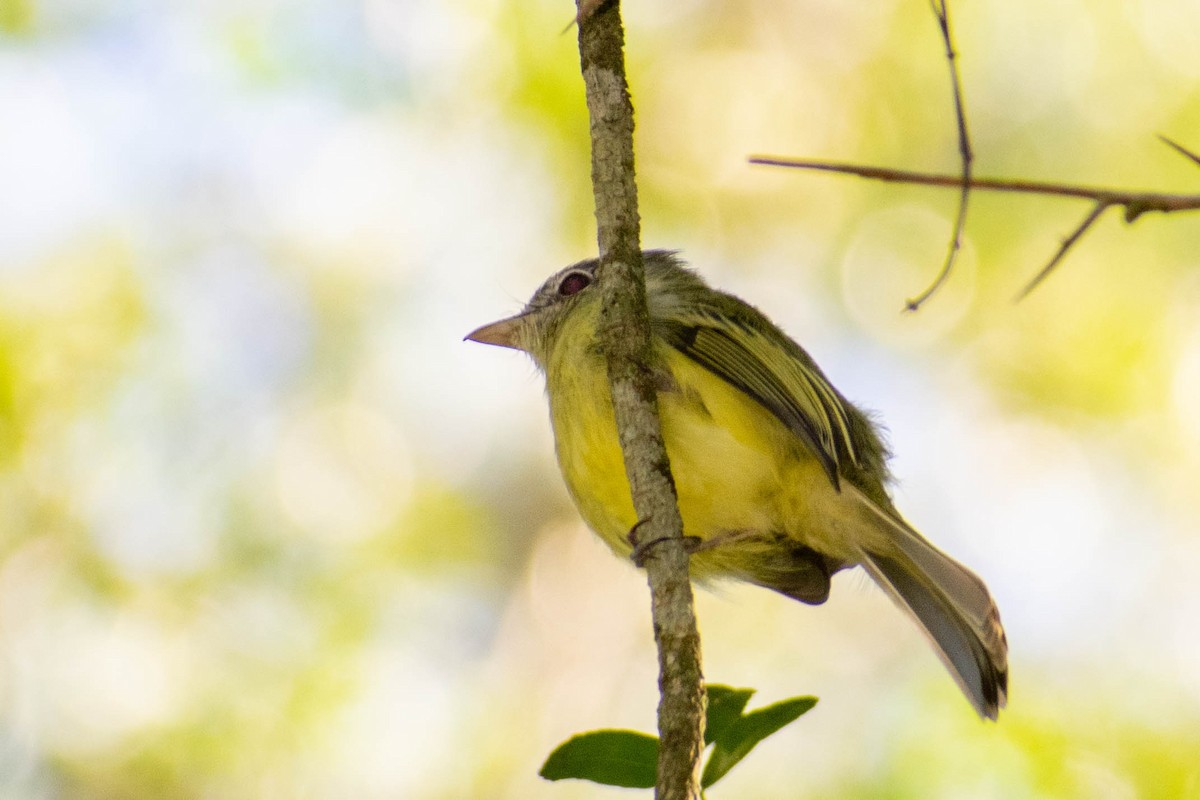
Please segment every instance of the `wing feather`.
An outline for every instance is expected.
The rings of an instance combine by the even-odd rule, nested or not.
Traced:
[[[675,349],[757,400],[810,447],[819,460],[833,485],[840,488],[839,468],[844,458],[856,463],[858,459],[846,403],[826,379],[806,352],[754,309],[727,295],[740,306],[735,317],[708,307],[672,308],[670,316],[653,320],[656,332]],[[758,318],[751,324],[750,315]]]

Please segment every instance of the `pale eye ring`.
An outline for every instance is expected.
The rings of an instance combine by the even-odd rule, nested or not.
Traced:
[[[575,294],[587,287],[591,283],[592,279],[588,273],[576,271],[567,274],[561,281],[558,288],[558,293],[562,296],[570,296]]]

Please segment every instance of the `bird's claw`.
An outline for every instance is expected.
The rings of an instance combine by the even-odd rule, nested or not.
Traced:
[[[639,530],[642,526],[649,522],[651,518],[647,518],[638,521],[630,530],[627,535],[627,539],[633,547],[630,557],[634,564],[640,568],[644,567],[649,553],[655,546],[675,538],[671,536],[664,536],[645,541],[640,541]],[[701,549],[702,541],[699,537],[691,536],[684,536],[680,538],[689,555]]]

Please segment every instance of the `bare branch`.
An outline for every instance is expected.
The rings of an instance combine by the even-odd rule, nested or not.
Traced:
[[[1200,210],[1200,195],[1190,195],[1107,189],[1068,184],[985,178],[971,178],[970,188],[976,190],[1001,191],[1089,199],[1096,205],[1082,223],[1065,241],[1053,258],[1018,295],[1018,299],[1025,297],[1060,263],[1067,252],[1105,211],[1110,206],[1123,206],[1125,222],[1131,223],[1146,212],[1168,213]],[[891,182],[947,187],[962,187],[962,177],[826,161],[793,159],[768,156],[754,156],[749,159],[750,163],[831,172]],[[1175,143],[1160,137],[1191,159],[1196,156]]]
[[[1124,207],[1135,216],[1152,211],[1165,213],[1200,209],[1200,195],[1175,194],[1141,191],[1106,189],[1073,184],[989,178],[972,178],[971,189],[978,190],[1012,192],[1081,198]],[[864,166],[838,162],[798,159],[770,156],[751,156],[749,163],[840,173],[889,182],[959,188],[962,177],[880,167]]]
[[[1174,149],[1198,165],[1200,165],[1200,156],[1192,152],[1173,140],[1159,133],[1158,138],[1166,144]]]
[[[966,221],[973,171],[974,156],[967,124],[956,51],[953,42],[948,10],[945,0],[931,0],[932,9],[939,26],[945,47],[950,73],[955,110],[959,149],[962,168],[960,198],[953,233],[943,265],[932,283],[916,297],[906,300],[906,311],[914,312],[938,290],[950,275],[959,252]]]
[[[1068,251],[1111,205],[1100,200],[1071,235],[1064,239],[1059,249],[1050,261],[1039,272],[1018,294],[1013,300],[1019,301],[1028,296],[1055,268],[1062,260]]]
[[[652,599],[653,626],[659,654],[661,698],[658,711],[660,742],[656,792],[658,800],[696,800],[700,797],[698,761],[702,751],[705,697],[687,551],[682,536],[682,524],[658,416],[656,384],[651,369],[650,331],[642,267],[633,144],[634,120],[624,67],[624,38],[618,2],[578,1],[579,45],[590,123],[593,186],[604,291],[599,337],[605,353],[618,432],[641,536],[655,545],[643,553]]]

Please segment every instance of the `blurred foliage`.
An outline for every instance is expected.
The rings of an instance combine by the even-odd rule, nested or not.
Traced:
[[[27,33],[32,29],[36,11],[34,2],[30,0],[1,0],[0,5],[0,31],[12,35]]]
[[[888,798],[925,798],[933,796],[1076,798],[1098,797],[1189,798],[1200,796],[1194,754],[1200,742],[1195,728],[1188,725],[1138,723],[1103,710],[1103,702],[1097,702],[1094,711],[1072,719],[1047,705],[1031,714],[1015,715],[993,730],[956,715],[924,716],[881,770],[872,771],[868,780],[849,780],[829,797],[877,797],[881,786],[886,786]]]

